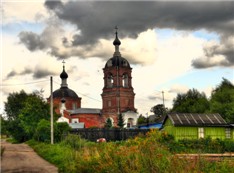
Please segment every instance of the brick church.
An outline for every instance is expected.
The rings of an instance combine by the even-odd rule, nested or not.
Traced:
[[[65,69],[65,65],[63,65],[63,70],[60,75],[61,81],[61,87],[53,92],[53,101],[55,109],[57,113],[62,114],[58,121],[59,122],[67,122],[73,128],[81,128],[100,127],[104,127],[104,126],[108,118],[111,120],[113,126],[117,126],[119,114],[122,114],[126,128],[131,128],[135,126],[137,121],[138,115],[134,106],[134,99],[135,95],[134,90],[132,86],[132,69],[129,63],[126,59],[122,57],[118,47],[122,44],[121,43],[118,37],[118,32],[116,27],[115,39],[113,43],[115,50],[112,58],[107,61],[103,69],[104,77],[104,85],[102,93],[102,109],[94,108],[82,108],[81,103],[82,98],[77,95],[74,91],[68,88],[67,80],[68,76]],[[48,97],[48,102],[50,99]]]

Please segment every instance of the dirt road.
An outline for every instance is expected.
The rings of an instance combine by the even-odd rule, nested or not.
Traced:
[[[31,148],[26,144],[11,144],[7,142],[3,141],[1,141],[1,145],[5,148],[3,155],[1,159],[1,173],[58,173],[58,169],[53,165],[43,159],[34,152],[32,148]]]

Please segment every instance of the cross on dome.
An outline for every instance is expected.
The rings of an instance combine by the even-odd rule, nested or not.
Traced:
[[[117,30],[118,32],[118,27],[117,26],[115,27],[116,33],[115,31],[116,36],[115,41],[114,39],[113,45],[118,46],[121,44],[120,40],[118,38],[118,34]]]

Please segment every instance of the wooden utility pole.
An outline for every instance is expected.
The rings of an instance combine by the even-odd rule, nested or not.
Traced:
[[[163,104],[163,105],[165,109],[164,98],[164,91],[162,91]]]
[[[50,80],[51,93],[50,98],[50,107],[51,121],[51,144],[54,144],[54,135],[53,120],[53,78],[51,75]]]

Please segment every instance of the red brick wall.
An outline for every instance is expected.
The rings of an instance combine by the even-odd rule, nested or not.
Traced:
[[[71,117],[70,121],[71,123],[71,119],[76,118],[80,119],[79,120],[79,122],[83,122],[85,124],[85,128],[96,127],[97,127],[103,128],[105,125],[105,121],[106,123],[107,118],[111,118],[115,121],[114,122],[113,126],[117,127],[118,117],[116,115],[112,114],[111,116],[111,114],[107,115],[109,114],[104,115],[94,114],[77,114],[75,115],[71,115]]]

